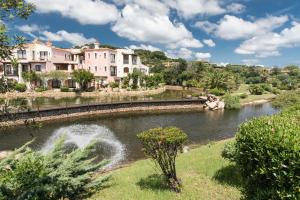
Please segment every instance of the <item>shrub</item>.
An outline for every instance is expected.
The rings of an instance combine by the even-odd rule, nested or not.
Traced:
[[[111,88],[118,88],[119,86],[119,82],[112,82],[109,84]]]
[[[233,162],[236,161],[236,153],[235,142],[230,142],[226,143],[223,150],[222,151],[221,156],[226,159]]]
[[[19,92],[25,92],[27,88],[26,85],[27,84],[17,83],[14,87],[15,90]]]
[[[271,92],[272,88],[271,85],[267,84],[261,84],[261,86],[263,89],[264,90],[268,92]]]
[[[47,88],[43,87],[42,87],[35,88],[35,91],[38,92],[42,92],[47,91]]]
[[[241,99],[246,99],[248,96],[248,94],[244,93],[239,96]]]
[[[60,90],[62,92],[69,92],[70,91],[68,87],[61,87]]]
[[[276,95],[280,94],[280,90],[276,88],[274,88],[271,90],[271,94],[272,93]]]
[[[91,159],[91,155],[96,147],[94,142],[83,149],[76,149],[69,153],[66,152],[63,138],[56,143],[54,150],[47,154],[43,154],[40,152],[35,152],[28,148],[29,143],[17,150],[7,158],[0,162],[0,199],[22,199],[26,200],[33,199],[51,200],[56,199],[82,199],[96,190],[101,188],[103,181],[107,180],[107,178],[99,177],[96,178],[92,173],[99,169],[107,162],[94,162],[96,159]]]
[[[280,108],[286,107],[293,106],[297,104],[300,104],[300,92],[286,92],[277,96],[273,102],[272,103],[273,106]]]
[[[263,87],[260,85],[251,85],[249,89],[249,92],[253,95],[262,95],[264,91]]]
[[[215,89],[211,89],[209,92],[214,95],[218,96],[222,96],[225,95],[226,92],[222,89],[214,88]]]
[[[187,140],[187,135],[181,130],[175,127],[168,127],[166,128],[159,128],[151,129],[147,131],[141,133],[137,136],[142,143],[143,147],[143,150],[147,156],[150,156],[160,167],[163,173],[166,178],[170,188],[177,192],[181,192],[181,181],[177,178],[176,171],[176,166],[175,161],[179,151],[182,151],[183,145]]]
[[[224,96],[225,108],[226,109],[239,109],[241,105],[240,104],[240,100],[239,96],[232,96],[228,94]]]
[[[243,177],[245,180],[245,194],[248,199],[295,199],[293,200],[299,199],[300,195],[299,191],[300,187],[300,178],[299,174],[300,168],[300,147],[299,143],[300,139],[300,112],[292,112],[290,113],[284,113],[274,116],[257,118],[245,123],[240,127],[236,137],[236,162],[240,169]]]

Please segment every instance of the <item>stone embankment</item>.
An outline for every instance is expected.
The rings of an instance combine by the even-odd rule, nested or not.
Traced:
[[[112,96],[130,96],[128,97],[135,96],[142,96],[159,94],[165,92],[166,88],[167,87],[162,87],[160,88],[148,90],[144,90],[128,91],[125,89],[105,89],[101,91],[87,92],[75,93],[77,92],[62,92],[59,90],[52,90],[41,92],[22,92],[24,93],[16,92],[10,92],[3,94],[0,93],[0,98],[14,98],[21,97],[19,98],[38,97],[74,97],[78,96],[87,97],[91,97]]]

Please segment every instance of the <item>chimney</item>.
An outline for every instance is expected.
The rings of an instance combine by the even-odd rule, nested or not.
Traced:
[[[100,48],[100,44],[99,41],[96,41],[94,44],[94,49],[99,49]]]
[[[48,40],[46,43],[46,46],[51,47],[52,47],[52,42]]]

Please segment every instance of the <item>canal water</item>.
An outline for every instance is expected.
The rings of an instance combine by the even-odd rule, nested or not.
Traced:
[[[270,103],[259,105],[249,105],[237,110],[216,111],[163,113],[133,114],[120,115],[108,117],[102,117],[92,116],[88,118],[68,120],[44,124],[42,128],[38,129],[32,129],[24,127],[17,127],[8,129],[0,130],[0,151],[8,150],[12,150],[21,146],[34,138],[36,138],[32,145],[33,148],[46,152],[50,151],[57,139],[64,135],[68,145],[81,148],[94,140],[98,140],[97,151],[101,158],[106,158],[111,160],[111,166],[121,163],[132,161],[143,158],[144,156],[141,150],[141,146],[136,136],[139,133],[148,129],[158,127],[175,126],[180,128],[186,132],[189,138],[189,144],[203,144],[212,141],[233,137],[238,127],[241,123],[254,117],[265,115],[272,115],[278,111],[272,107]]]

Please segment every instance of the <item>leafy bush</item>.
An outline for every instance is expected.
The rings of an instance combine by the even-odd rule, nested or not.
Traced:
[[[272,87],[268,84],[261,84],[261,86],[265,91],[270,92],[272,91]]]
[[[60,90],[62,92],[69,92],[70,91],[68,87],[61,87]]]
[[[276,97],[274,101],[272,103],[273,106],[280,108],[293,106],[297,104],[300,104],[300,92],[293,92],[289,91],[289,92],[282,93]]]
[[[15,90],[19,92],[25,92],[27,88],[26,85],[27,84],[17,83],[14,87]]]
[[[109,84],[111,88],[118,88],[119,86],[119,82],[112,82]]]
[[[95,177],[92,173],[104,166],[106,162],[96,162],[91,156],[95,149],[95,142],[82,149],[77,149],[67,154],[64,144],[64,140],[60,139],[56,144],[54,149],[50,153],[44,154],[40,152],[35,152],[28,148],[29,143],[15,151],[12,155],[0,162],[0,199],[16,199],[29,200],[34,199],[39,200],[70,199],[82,199],[96,190],[101,188],[104,182],[109,177]]]
[[[290,111],[290,113],[284,113],[274,116],[257,118],[245,123],[240,127],[236,137],[236,158],[235,160],[241,171],[242,175],[245,180],[245,194],[248,199],[279,199],[299,199],[300,195],[300,178],[299,174],[300,170],[300,147],[299,143],[300,139],[300,112]]]
[[[240,104],[240,100],[239,96],[232,96],[228,94],[224,96],[225,108],[226,109],[239,109],[241,105]]]
[[[264,92],[264,90],[262,86],[260,85],[251,85],[249,89],[249,92],[253,95],[262,95]]]
[[[222,96],[225,95],[226,92],[222,89],[214,88],[215,89],[211,89],[209,92],[214,95],[218,96]]]
[[[176,171],[176,166],[175,161],[179,151],[182,151],[184,143],[187,141],[187,135],[181,130],[175,127],[168,127],[166,128],[159,128],[151,129],[147,131],[141,133],[137,136],[142,143],[143,147],[143,150],[147,156],[150,156],[160,167],[163,173],[166,178],[170,188],[177,192],[181,192],[181,181],[177,178]]]
[[[224,158],[229,160],[233,162],[236,161],[236,151],[235,144],[236,146],[235,142],[229,142],[227,143],[226,143],[223,150],[222,151],[221,156]]]
[[[271,90],[271,94],[272,93],[276,95],[280,94],[280,90],[276,88],[274,88]]]
[[[248,94],[244,93],[239,96],[241,99],[246,99],[248,96]]]
[[[47,88],[43,87],[42,87],[35,88],[35,91],[38,92],[42,92],[47,91]]]

